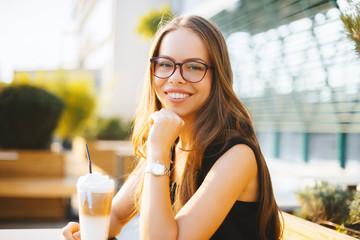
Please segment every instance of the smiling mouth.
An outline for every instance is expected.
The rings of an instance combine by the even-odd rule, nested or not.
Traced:
[[[171,92],[167,92],[169,93],[165,93],[172,98],[177,99],[183,99],[190,96],[190,94],[179,93]]]

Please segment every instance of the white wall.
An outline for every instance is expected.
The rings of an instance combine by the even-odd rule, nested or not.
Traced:
[[[115,83],[113,91],[114,91],[114,97],[113,106],[111,106],[109,114],[116,113],[126,119],[130,119],[134,118],[137,97],[145,74],[146,63],[149,61],[148,54],[150,46],[150,42],[147,42],[138,35],[136,31],[136,28],[140,18],[152,8],[159,9],[169,1],[163,0],[134,0],[125,2],[117,1],[116,29],[115,44],[114,73]]]
[[[81,47],[79,54],[79,61],[85,69],[99,70],[98,89],[99,96],[98,107],[98,114],[103,117],[109,117],[118,116],[127,120],[132,120],[135,114],[136,102],[141,84],[144,77],[146,64],[148,60],[148,54],[150,46],[150,42],[143,39],[136,31],[137,25],[141,17],[148,13],[149,9],[161,9],[169,0],[134,0],[130,1],[110,0],[94,0],[87,2],[79,1],[79,5],[83,7],[78,11],[79,37],[79,44]]]

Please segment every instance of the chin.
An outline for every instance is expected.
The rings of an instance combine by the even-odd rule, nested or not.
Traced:
[[[174,112],[185,121],[188,120],[193,119],[193,118],[195,115],[195,113],[193,112],[190,113],[190,112],[180,110],[176,109],[178,110],[174,109],[168,109]]]

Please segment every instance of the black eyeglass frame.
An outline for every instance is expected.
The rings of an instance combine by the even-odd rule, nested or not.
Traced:
[[[179,66],[180,68],[180,73],[183,79],[188,82],[193,83],[197,83],[203,80],[207,73],[208,69],[215,69],[214,66],[209,65],[200,61],[194,60],[189,60],[182,63],[178,63],[167,57],[153,57],[150,59],[151,65],[151,70],[153,74],[157,77],[161,79],[165,79],[170,77],[174,74],[176,70],[176,66]],[[183,74],[183,70],[182,66],[189,62],[194,62],[202,64],[205,66],[205,71],[203,76],[200,80],[196,81],[190,81],[184,78]],[[155,74],[155,65],[153,65],[153,62],[157,59],[166,59],[174,63],[174,67],[173,71],[169,76],[165,77],[160,77]]]

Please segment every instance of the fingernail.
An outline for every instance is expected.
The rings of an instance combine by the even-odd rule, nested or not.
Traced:
[[[80,239],[80,232],[77,232],[73,234],[73,237],[76,239]]]

